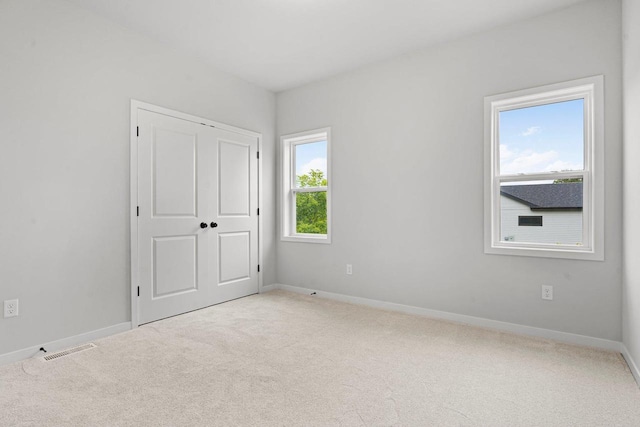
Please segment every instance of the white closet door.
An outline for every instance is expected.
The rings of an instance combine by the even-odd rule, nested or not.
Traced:
[[[207,224],[210,214],[209,194],[213,191],[212,168],[217,156],[216,141],[213,128],[160,114],[139,110],[138,117],[138,201],[139,209],[138,226],[140,297],[139,295],[140,323],[145,323],[204,307],[212,303],[212,289],[208,282],[210,254],[208,228],[201,228],[201,224]]]
[[[258,258],[258,204],[257,137],[246,136],[193,122],[143,110],[138,110],[138,237],[140,294],[139,299],[139,324],[146,323],[258,292],[257,262]]]
[[[210,280],[214,287],[214,297],[216,303],[238,298],[258,291],[258,164],[257,156],[258,138],[216,129],[217,135],[216,173],[217,189],[215,196],[210,198],[210,210],[215,214],[213,225],[217,225],[209,235],[212,242],[210,249],[215,261],[210,267]]]

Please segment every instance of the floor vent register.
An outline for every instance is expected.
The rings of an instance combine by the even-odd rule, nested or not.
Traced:
[[[44,356],[44,360],[49,361],[70,355],[79,352],[91,349],[96,347],[96,345],[92,343],[77,346],[69,349],[54,353]]]

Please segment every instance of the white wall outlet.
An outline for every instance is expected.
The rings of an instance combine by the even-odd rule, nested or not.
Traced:
[[[13,299],[15,300],[5,300],[4,303],[4,318],[6,318],[18,316],[18,299]]]
[[[348,275],[352,275],[353,273],[352,266],[351,264],[347,264],[346,267],[346,274]]]
[[[547,300],[553,300],[553,286],[545,285],[543,285],[542,288],[542,299]]]

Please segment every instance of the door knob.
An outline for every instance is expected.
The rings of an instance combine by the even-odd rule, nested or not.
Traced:
[[[205,223],[203,221],[200,225],[201,228],[204,229],[208,227],[209,226]]]
[[[211,222],[211,227],[213,228],[215,228],[219,225],[215,222]]]

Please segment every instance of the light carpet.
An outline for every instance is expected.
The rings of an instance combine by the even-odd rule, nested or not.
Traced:
[[[0,426],[40,425],[115,426],[444,426],[640,426],[640,391],[622,357],[617,353],[565,344],[442,321],[278,291],[256,295],[146,325],[132,331],[95,341],[96,348],[51,361],[35,358],[0,368]]]

